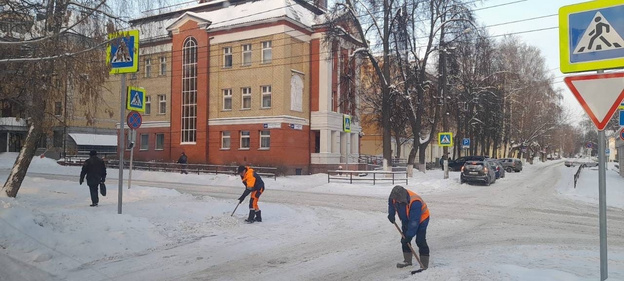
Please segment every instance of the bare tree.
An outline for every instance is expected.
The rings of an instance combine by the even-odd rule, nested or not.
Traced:
[[[21,150],[3,188],[9,197],[16,197],[41,138],[49,132],[51,120],[55,118],[51,103],[62,98],[67,91],[72,90],[79,94],[78,102],[86,107],[85,116],[88,123],[92,121],[95,110],[107,110],[101,108],[101,86],[108,77],[108,70],[105,62],[106,34],[116,31],[116,27],[125,28],[128,24],[112,10],[123,6],[125,1],[115,1],[113,6],[105,0],[56,0],[42,1],[0,0],[2,18],[17,19],[20,23],[20,29],[2,30],[2,37],[0,41],[0,68],[5,69],[0,75],[0,97],[10,108],[15,117],[26,119],[28,131]]]

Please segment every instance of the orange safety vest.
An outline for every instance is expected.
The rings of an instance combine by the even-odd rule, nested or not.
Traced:
[[[245,183],[246,187],[246,188],[250,190],[254,188],[256,180],[256,179],[253,174],[254,174],[254,170],[251,167],[247,166],[246,167],[247,169],[245,173],[242,178],[243,183]]]
[[[407,190],[407,191],[410,196],[410,202],[407,204],[406,209],[408,221],[409,219],[411,204],[415,201],[420,201],[422,205],[421,211],[421,215],[419,223],[421,223],[425,220],[430,217],[429,211],[427,205],[422,199],[419,195],[409,190]]]

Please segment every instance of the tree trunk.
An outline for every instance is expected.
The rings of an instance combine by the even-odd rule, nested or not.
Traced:
[[[23,146],[9,175],[5,183],[3,188],[5,188],[7,196],[15,198],[21,186],[21,184],[26,175],[29,166],[35,154],[37,145],[41,135],[41,128],[35,123],[31,123],[27,135],[24,146]]]

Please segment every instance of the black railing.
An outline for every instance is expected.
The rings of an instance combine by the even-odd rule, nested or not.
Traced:
[[[339,180],[344,181],[348,180],[351,185],[355,181],[372,181],[373,185],[379,181],[391,181],[393,185],[395,182],[404,181],[407,186],[408,182],[408,175],[406,171],[399,172],[381,171],[362,171],[340,170],[331,170],[327,172],[328,176],[328,184],[333,180]]]
[[[585,166],[585,164],[581,164],[578,169],[574,176],[574,188],[576,188],[578,177],[579,179],[581,171]]]
[[[237,166],[231,165],[192,164],[184,164],[165,162],[155,162],[133,161],[132,166],[132,170],[156,171],[165,172],[172,172],[181,173],[183,172],[200,174],[204,173],[219,174],[228,174],[232,175],[236,174]],[[261,167],[251,166],[260,176],[277,178],[277,168],[271,167]],[[70,160],[60,164],[69,165],[82,165],[88,157],[71,157]],[[115,169],[119,169],[119,161],[116,159],[106,159],[107,164],[107,168]],[[124,169],[129,169],[130,163],[126,160],[124,163]]]

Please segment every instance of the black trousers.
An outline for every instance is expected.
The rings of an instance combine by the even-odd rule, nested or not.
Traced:
[[[98,193],[98,188],[99,184],[95,184],[97,185],[89,185],[90,192],[91,198],[93,204],[98,204],[99,200]]]
[[[426,241],[426,233],[429,220],[429,218],[428,218],[421,223],[420,223],[417,231],[416,236],[415,242],[419,249],[419,254],[422,255],[429,255],[430,251],[428,245]],[[402,243],[402,249],[404,253],[410,253],[411,251],[407,243]],[[406,224],[402,225],[402,229],[403,233],[406,233],[407,229]]]

